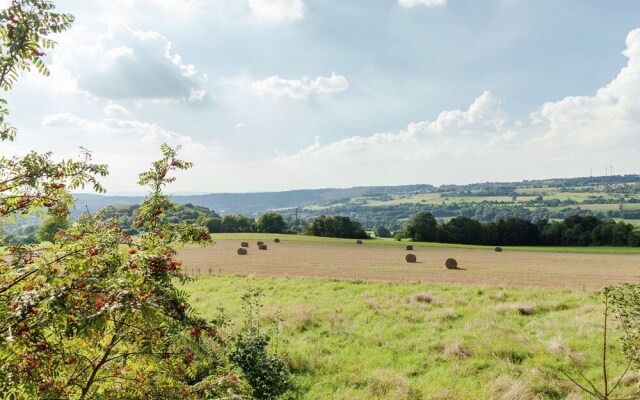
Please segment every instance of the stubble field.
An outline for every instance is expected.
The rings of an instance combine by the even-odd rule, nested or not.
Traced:
[[[303,242],[282,240],[280,244],[264,238],[269,249],[265,251],[258,250],[255,240],[249,240],[248,255],[240,256],[236,253],[242,238],[217,240],[215,245],[207,248],[188,247],[181,250],[180,255],[189,274],[220,274],[268,276],[315,277],[353,280],[427,283],[514,287],[564,288],[580,290],[597,289],[625,282],[638,282],[640,271],[640,254],[604,254],[513,251],[506,249],[501,254],[485,249],[477,249],[416,246],[413,251],[406,251],[403,245],[372,245],[367,242],[360,246],[353,241],[329,242]],[[443,263],[450,257],[457,259],[460,270],[446,270]],[[417,255],[418,263],[407,263],[404,258],[408,252]]]

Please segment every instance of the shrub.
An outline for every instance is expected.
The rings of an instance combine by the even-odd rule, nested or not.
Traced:
[[[243,308],[245,312],[244,325],[240,333],[231,338],[231,349],[228,357],[232,363],[243,371],[244,376],[253,389],[253,395],[258,399],[272,399],[283,394],[291,389],[290,371],[284,360],[276,354],[269,354],[267,348],[271,339],[268,335],[262,332],[259,316],[259,310],[262,306],[261,299],[264,293],[260,290],[251,290],[243,296]]]

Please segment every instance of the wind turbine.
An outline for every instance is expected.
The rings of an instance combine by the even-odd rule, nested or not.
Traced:
[[[610,175],[613,176],[613,171],[612,173],[613,169],[613,166],[610,162]]]
[[[606,166],[604,167],[605,171],[605,176],[608,176],[607,171],[608,171],[608,167]]]

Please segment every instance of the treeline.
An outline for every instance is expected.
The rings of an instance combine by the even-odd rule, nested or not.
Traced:
[[[201,221],[208,228],[211,233],[247,233],[245,232],[303,234],[313,236],[362,239],[369,237],[358,221],[352,221],[349,217],[343,216],[329,216],[321,215],[309,223],[299,220],[288,219],[277,213],[271,212],[262,215],[256,219],[241,215],[232,215],[221,217],[208,218]]]
[[[369,238],[368,234],[363,230],[361,224],[356,221],[352,221],[349,217],[343,216],[329,216],[321,215],[305,227],[304,235],[327,237],[358,239],[364,239]]]
[[[591,215],[601,219],[611,218],[640,219],[640,210],[628,209],[624,207],[613,210],[597,211],[582,208],[573,201],[566,201],[557,203],[564,208],[554,210],[537,205],[533,206],[525,204],[519,205],[485,201],[483,202],[456,202],[445,204],[431,204],[427,203],[390,205],[386,206],[370,206],[354,205],[336,206],[320,211],[304,208],[299,214],[302,218],[312,219],[321,215],[345,215],[354,220],[360,221],[365,228],[372,229],[380,224],[394,231],[401,229],[406,221],[418,212],[429,212],[439,219],[447,219],[461,216],[474,219],[483,222],[496,222],[502,219],[514,218],[523,219],[533,222],[543,220],[563,219],[575,215]]]
[[[445,223],[438,224],[433,214],[426,212],[420,212],[412,217],[402,233],[397,234],[397,238],[408,237],[415,241],[420,241],[461,244],[520,246],[535,246],[539,245],[560,246],[640,246],[640,232],[633,225],[608,219],[602,220],[592,216],[586,216],[576,215],[568,217],[561,221],[555,221],[551,222],[544,220],[533,223],[527,220],[516,218],[510,218],[493,222],[485,223],[466,217],[455,217]]]

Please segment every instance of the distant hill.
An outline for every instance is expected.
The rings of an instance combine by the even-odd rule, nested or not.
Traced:
[[[361,222],[367,230],[381,225],[393,230],[400,229],[412,215],[422,211],[430,212],[437,218],[443,220],[461,216],[487,222],[514,217],[532,221],[562,219],[572,215],[594,215],[599,218],[623,219],[640,226],[640,176],[635,175],[570,178],[560,178],[515,182],[489,182],[460,185],[442,185],[438,187],[426,184],[397,186],[376,186],[341,189],[318,189],[255,193],[221,193],[173,196],[173,201],[179,204],[191,204],[208,208],[221,215],[238,214],[254,217],[272,209],[288,217],[303,221],[308,221],[320,215],[344,215]],[[78,194],[74,217],[87,210],[94,212],[109,205],[116,206],[138,204],[144,199],[140,196],[108,196],[89,194]]]
[[[387,186],[358,187],[342,189],[333,188],[325,189],[311,189],[274,192],[248,193],[225,193],[198,195],[176,195],[171,198],[177,204],[191,204],[206,207],[222,214],[255,214],[268,210],[287,209],[329,203],[354,198],[399,195],[408,195],[432,192],[436,188],[432,185],[421,184],[417,185]],[[82,212],[89,208],[92,213],[107,206],[138,204],[145,198],[141,196],[111,196],[92,194],[74,194],[76,201],[76,212]]]

